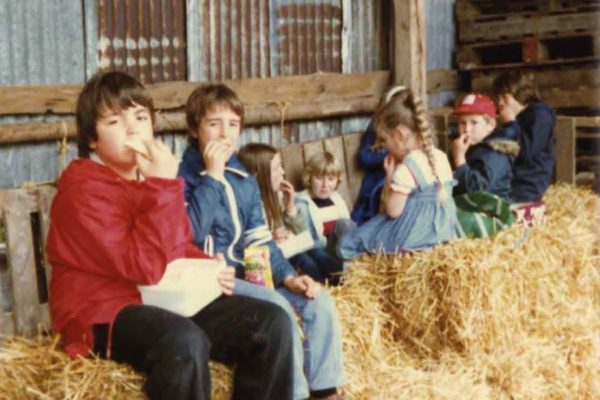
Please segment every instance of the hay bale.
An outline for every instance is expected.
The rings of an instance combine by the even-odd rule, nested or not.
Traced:
[[[513,228],[490,239],[461,239],[426,252],[403,257],[368,256],[355,261],[347,275],[345,286],[330,289],[337,303],[342,324],[347,380],[344,390],[347,399],[572,399],[600,399],[600,198],[588,191],[567,186],[551,187],[546,198],[548,217],[546,225],[528,230]],[[11,339],[0,350],[0,399],[139,399],[143,378],[124,366],[101,360],[81,360],[74,362],[56,348],[56,338],[31,340]],[[213,399],[229,399],[232,371],[216,363],[212,367]]]
[[[373,257],[370,263],[364,259],[349,272],[348,280],[370,292],[380,291],[380,313],[391,316],[384,324],[388,330],[386,339],[391,336],[396,342],[388,345],[402,348],[409,360],[406,364],[419,366],[422,373],[429,375],[433,371],[464,371],[460,376],[466,383],[460,398],[600,398],[600,320],[597,310],[600,290],[599,235],[600,199],[587,191],[561,186],[550,189],[547,202],[549,217],[546,225],[528,230],[514,228],[491,239],[461,239],[428,251],[405,257]],[[423,397],[444,398],[441,394],[429,395],[442,388],[438,380],[431,380]],[[471,390],[478,387],[488,395],[477,395]],[[373,374],[369,380],[377,383],[377,375]]]

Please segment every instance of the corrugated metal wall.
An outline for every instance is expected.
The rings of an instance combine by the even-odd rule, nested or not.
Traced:
[[[187,61],[185,43],[185,0],[98,0],[97,11],[97,20],[99,69],[104,70],[123,70],[139,78],[144,83],[150,83],[187,79]]]
[[[299,74],[323,71],[364,72],[388,68],[387,36],[391,30],[384,7],[389,7],[390,0],[72,0],[1,0],[0,5],[0,85],[20,85],[82,83],[102,66],[114,66],[138,74],[146,82],[182,79],[200,81]],[[0,146],[0,187],[15,187],[26,181],[41,181],[55,179],[58,169],[56,143]],[[425,0],[427,69],[451,68],[454,43],[453,0]],[[286,130],[282,135],[278,126],[246,129],[242,141],[263,141],[279,145],[362,130],[370,118],[345,118],[298,124],[286,124]],[[165,139],[180,155],[185,145],[185,135],[164,135]],[[436,104],[446,101],[448,94],[433,97]],[[68,159],[75,158],[75,149],[71,144]],[[0,122],[15,121],[4,116]]]
[[[0,5],[0,85],[76,84],[84,82],[84,38],[82,20],[82,6],[79,1],[67,0],[1,0]],[[36,143],[0,147],[0,187],[5,188],[16,187],[26,181],[43,181],[56,178],[58,171],[58,148],[56,143]],[[28,117],[0,117],[0,123],[19,122],[33,119]],[[76,155],[72,146],[67,156],[69,160]],[[35,117],[36,120],[58,119],[56,118]]]

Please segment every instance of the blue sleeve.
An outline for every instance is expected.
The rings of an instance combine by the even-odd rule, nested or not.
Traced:
[[[195,245],[202,247],[206,238],[210,233],[216,217],[220,213],[216,211],[224,206],[223,196],[225,195],[225,188],[222,183],[209,176],[203,176],[196,187],[188,191],[187,202],[187,212],[192,225]],[[228,213],[228,209],[221,212]]]
[[[254,180],[247,205],[248,209],[248,216],[244,232],[244,247],[255,245],[266,245],[269,247],[270,257],[273,279],[275,286],[279,286],[287,276],[296,275],[295,271],[292,266],[283,254],[272,238],[271,232],[265,222],[258,184]]]
[[[375,141],[375,133],[372,121],[362,136],[358,157],[359,165],[366,169],[383,168],[383,162],[388,153],[388,150],[373,151],[372,147]]]
[[[552,139],[552,135],[554,124],[554,119],[551,113],[540,107],[534,107],[532,114],[530,127],[521,127],[521,135],[520,139],[521,149],[520,157],[530,161],[543,151],[543,150]]]
[[[486,191],[490,187],[493,180],[493,171],[483,163],[479,162],[476,162],[471,164],[473,165],[464,164],[455,170],[453,175],[458,182],[454,189],[454,195],[458,195],[475,191]]]
[[[516,120],[507,123],[503,125],[496,128],[496,130],[502,131],[502,133],[498,133],[497,135],[509,140],[518,141],[521,134],[521,128]]]

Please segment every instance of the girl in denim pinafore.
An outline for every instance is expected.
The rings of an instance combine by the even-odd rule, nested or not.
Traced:
[[[377,133],[384,142],[389,154],[384,162],[386,174],[382,212],[356,229],[345,233],[338,245],[338,254],[345,259],[350,259],[362,253],[374,253],[381,252],[393,254],[433,247],[437,244],[448,241],[460,235],[460,227],[457,220],[455,204],[450,194],[454,183],[450,166],[446,155],[435,147],[428,125],[424,108],[408,88],[395,88],[390,101],[378,109],[375,116]]]

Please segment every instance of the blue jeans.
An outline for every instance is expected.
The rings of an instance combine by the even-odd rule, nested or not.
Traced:
[[[235,280],[234,295],[243,295],[277,304],[287,312],[293,322],[296,322],[296,311],[300,317],[305,338],[303,345],[299,329],[293,329],[294,377],[294,399],[306,399],[309,395],[309,390],[319,390],[338,387],[344,384],[343,359],[340,324],[335,304],[327,292],[322,291],[316,299],[309,299],[300,294],[296,294],[281,286],[274,290],[261,287],[240,279]]]

